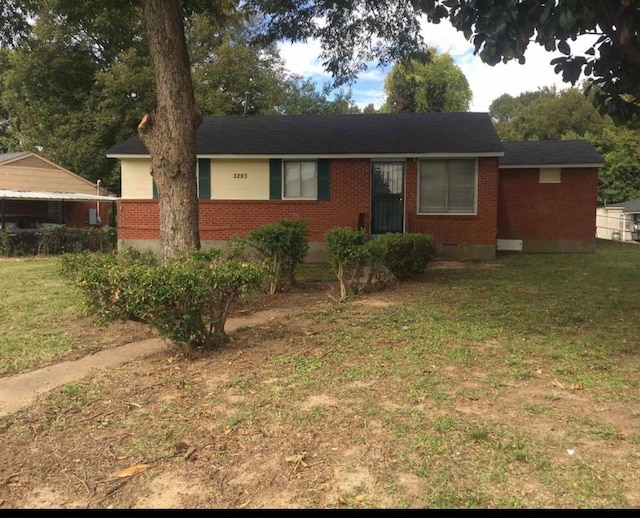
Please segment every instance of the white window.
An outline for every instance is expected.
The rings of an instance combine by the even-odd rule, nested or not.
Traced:
[[[477,171],[476,160],[464,159],[452,159],[450,160],[422,160],[420,164],[418,187],[418,213],[457,214],[476,214],[476,199]]]
[[[317,199],[317,174],[315,161],[284,161],[284,198]]]
[[[539,171],[539,183],[561,183],[561,168],[541,168]]]

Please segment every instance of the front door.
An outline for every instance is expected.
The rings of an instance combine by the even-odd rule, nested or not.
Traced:
[[[371,234],[380,234],[396,232],[403,233],[404,197],[404,162],[373,162],[372,167],[372,191],[371,214]]]

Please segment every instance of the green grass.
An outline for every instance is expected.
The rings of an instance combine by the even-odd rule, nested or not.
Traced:
[[[66,325],[69,320],[77,319],[79,315],[72,288],[57,273],[57,262],[53,259],[1,259],[0,264],[0,335],[0,376],[30,368],[35,364],[62,356],[78,345],[66,332]]]
[[[497,362],[490,375],[494,386],[514,380],[525,380],[535,375],[537,361],[551,361],[553,372],[560,382],[574,383],[598,392],[603,399],[621,399],[629,388],[637,384],[632,369],[611,360],[611,355],[621,358],[638,353],[636,337],[640,334],[640,304],[635,287],[640,284],[640,251],[635,247],[601,248],[592,254],[506,255],[496,260],[497,267],[483,269],[429,270],[425,276],[424,287],[411,303],[394,305],[370,317],[360,311],[356,318],[367,320],[365,333],[361,325],[337,325],[331,333],[334,340],[349,344],[349,350],[364,355],[372,344],[383,347],[385,368],[393,369],[397,359],[403,372],[407,356],[417,364],[426,361],[435,368],[450,363],[466,369],[490,357]],[[1,295],[0,306],[4,318],[0,320],[0,375],[7,375],[63,356],[75,348],[82,347],[81,340],[67,333],[68,325],[81,317],[72,288],[57,274],[57,259],[0,260]],[[290,366],[293,377],[310,387],[314,372],[325,372],[322,362],[296,355],[273,360]],[[379,375],[380,367],[374,362],[349,362],[339,373],[345,379],[366,379]],[[297,276],[300,283],[331,279],[332,272],[326,265],[304,264]],[[345,308],[340,308],[331,314],[317,315],[320,320],[343,321]],[[498,339],[504,343],[499,352],[485,349],[482,344]],[[406,343],[399,359],[397,349],[384,347],[384,343]]]

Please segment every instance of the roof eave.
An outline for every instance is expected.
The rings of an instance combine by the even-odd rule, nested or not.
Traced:
[[[500,157],[504,156],[504,152],[500,151],[489,151],[487,152],[465,152],[461,153],[447,152],[434,152],[426,153],[404,152],[374,153],[344,153],[340,154],[332,153],[317,153],[311,154],[307,153],[269,154],[221,154],[201,153],[197,154],[197,158],[224,159],[268,159],[276,157],[284,159],[291,158],[311,158],[315,159],[330,158],[340,159],[351,158],[389,158],[393,157],[400,158],[437,158],[456,157],[473,158]],[[110,154],[106,158],[125,159],[132,159],[151,158],[149,154]]]
[[[506,165],[500,164],[498,168],[502,169],[543,168],[601,168],[606,165],[603,163],[565,164],[558,163],[556,164],[512,164]]]
[[[119,198],[115,196],[109,196],[95,195],[80,193],[68,193],[41,191],[20,191],[0,189],[0,199],[17,200],[42,200],[65,201],[117,201]]]

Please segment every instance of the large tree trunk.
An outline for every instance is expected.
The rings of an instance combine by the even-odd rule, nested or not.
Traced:
[[[161,256],[163,261],[174,260],[182,250],[200,249],[196,163],[196,132],[203,119],[195,99],[183,22],[183,15],[179,0],[142,0],[142,15],[146,30],[155,79],[157,102],[156,109],[144,116],[138,127],[138,133],[151,154],[151,174],[157,187],[159,199]]]

